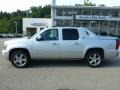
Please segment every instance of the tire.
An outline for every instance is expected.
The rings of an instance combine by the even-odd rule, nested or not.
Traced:
[[[103,55],[98,51],[89,51],[86,56],[85,59],[86,60],[88,65],[93,68],[101,66],[101,65],[103,61]]]
[[[10,57],[10,60],[14,67],[15,66],[17,68],[24,68],[28,65],[29,61],[29,59],[30,59],[28,54],[23,51],[16,51],[12,53]]]

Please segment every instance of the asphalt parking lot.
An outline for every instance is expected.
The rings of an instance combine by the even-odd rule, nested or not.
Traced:
[[[4,59],[0,52],[0,90],[120,90],[120,58],[116,58],[109,60],[107,60],[105,61],[103,66],[99,68],[92,68],[88,67],[85,63],[78,61],[49,61],[45,62],[41,61],[36,61],[31,64],[28,68],[20,69],[16,69],[16,68],[12,66],[10,62],[5,60]],[[0,39],[0,50],[1,52],[2,48],[3,41],[7,40],[5,39]]]

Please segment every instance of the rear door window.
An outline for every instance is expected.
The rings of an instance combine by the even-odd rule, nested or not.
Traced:
[[[79,38],[79,34],[77,29],[73,29],[69,28],[71,29],[68,28],[67,29],[63,29],[62,32],[63,40],[78,40]]]

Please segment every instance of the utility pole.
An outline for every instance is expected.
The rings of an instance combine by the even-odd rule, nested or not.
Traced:
[[[51,13],[52,23],[52,28],[54,25],[54,20],[55,12],[56,0],[52,0],[52,4],[51,7],[52,5],[51,9]]]
[[[15,36],[17,36],[18,30],[17,31],[17,26],[18,22],[17,21],[13,22],[15,23],[15,28],[16,26],[15,32]]]

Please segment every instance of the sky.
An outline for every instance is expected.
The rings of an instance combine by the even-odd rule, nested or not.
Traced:
[[[42,6],[46,5],[51,4],[52,1],[50,0],[0,0],[0,11],[13,12],[19,9],[20,10],[26,10],[30,9],[31,6]],[[120,6],[120,0],[88,0],[91,1],[93,3],[95,3],[97,5],[101,4],[105,4],[107,6]],[[56,0],[56,5],[75,5],[76,3],[79,4],[77,3],[82,4],[83,4],[84,0]]]

